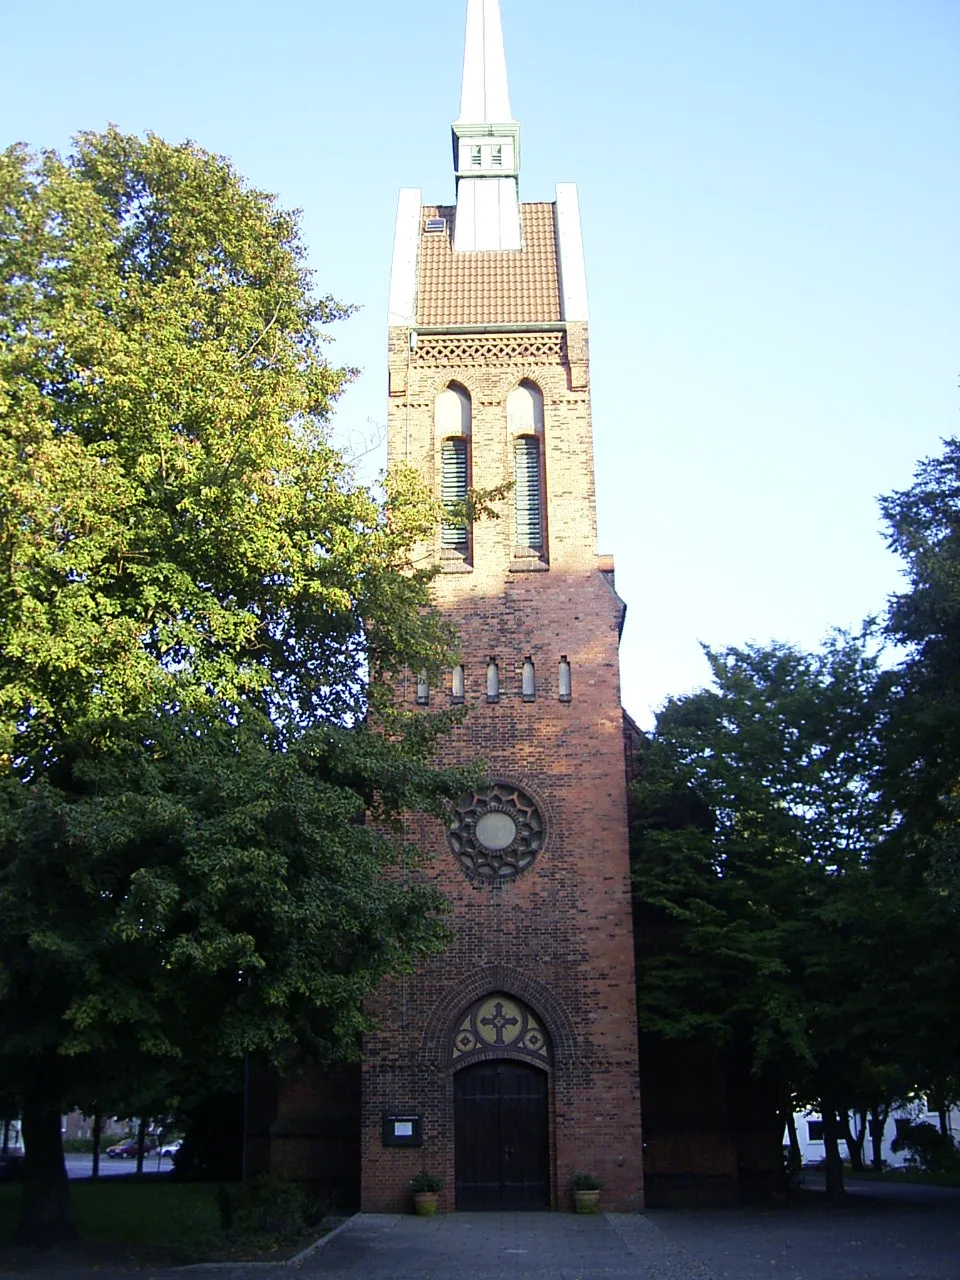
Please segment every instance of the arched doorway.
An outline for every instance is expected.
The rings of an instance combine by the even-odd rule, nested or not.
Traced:
[[[493,1059],[462,1069],[454,1077],[456,1201],[457,1210],[537,1210],[549,1208],[548,1074],[543,1069],[521,1061]]]
[[[458,1020],[451,1047],[451,1063],[454,1068],[455,1201],[460,1210],[502,1210],[545,1209],[550,1205],[548,1088],[551,1057],[549,1040],[537,1016],[528,1007],[503,992],[494,992],[478,1000]]]

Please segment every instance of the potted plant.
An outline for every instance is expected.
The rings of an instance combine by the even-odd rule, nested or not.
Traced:
[[[438,1194],[442,1186],[442,1179],[425,1171],[421,1171],[411,1179],[410,1188],[413,1195],[414,1211],[417,1216],[433,1216],[437,1212]]]
[[[598,1212],[600,1190],[602,1186],[601,1180],[593,1173],[578,1171],[573,1174],[572,1181],[576,1213],[593,1214]]]

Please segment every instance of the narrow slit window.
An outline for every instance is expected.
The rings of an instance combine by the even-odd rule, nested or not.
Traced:
[[[427,671],[423,670],[417,675],[416,696],[416,701],[418,705],[427,705],[429,702],[429,683]]]
[[[539,439],[534,436],[522,436],[515,440],[515,486],[516,542],[518,546],[540,552],[543,548],[542,494]]]
[[[524,701],[531,702],[535,700],[536,693],[535,678],[535,668],[532,659],[528,658],[524,661],[522,672],[522,697]]]
[[[486,694],[488,702],[498,701],[499,697],[499,669],[496,661],[492,659],[488,662],[486,677]]]
[[[491,150],[491,167],[501,168],[503,161],[502,154],[502,145],[494,145]]]
[[[571,666],[566,656],[562,656],[559,663],[558,670],[558,696],[561,701],[571,701]]]
[[[462,517],[462,506],[467,496],[467,441],[462,438],[453,438],[442,441],[441,458],[441,501],[448,514],[459,508],[459,513]],[[441,530],[441,544],[443,548],[458,551],[466,555],[468,544],[468,528],[458,520],[453,522],[443,522]]]
[[[475,167],[481,167],[482,163],[482,151],[481,146],[477,145],[471,148],[471,164]]]
[[[464,668],[461,664],[453,667],[451,683],[451,693],[452,701],[456,703],[463,703],[465,695],[465,681]]]

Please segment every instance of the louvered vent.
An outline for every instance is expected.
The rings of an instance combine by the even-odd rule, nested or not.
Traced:
[[[524,436],[515,441],[515,493],[516,515],[516,545],[540,551],[543,546],[543,530],[539,440],[535,437]]]
[[[447,439],[442,442],[441,467],[441,502],[448,511],[453,506],[464,502],[467,492],[467,442],[462,439]],[[468,531],[465,526],[443,523],[441,534],[441,547],[467,552]]]

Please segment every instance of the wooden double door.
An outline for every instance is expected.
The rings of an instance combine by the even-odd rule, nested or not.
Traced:
[[[518,1061],[492,1061],[465,1068],[454,1076],[455,1127],[456,1208],[460,1210],[539,1210],[549,1208],[548,1075],[542,1070]]]

